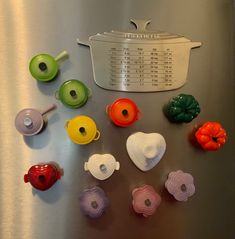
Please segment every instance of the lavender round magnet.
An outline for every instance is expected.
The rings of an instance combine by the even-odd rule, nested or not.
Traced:
[[[88,216],[92,218],[98,218],[103,215],[109,205],[109,201],[103,190],[99,187],[95,186],[95,187],[88,189],[84,190],[79,198],[80,204],[80,208],[83,213]]]
[[[186,201],[189,199],[187,198],[191,196],[195,193],[195,189],[194,180],[191,174],[187,173],[182,172],[184,171],[179,170],[178,171],[169,173],[167,181],[165,182],[165,186],[169,193],[173,195],[176,200],[181,201]]]

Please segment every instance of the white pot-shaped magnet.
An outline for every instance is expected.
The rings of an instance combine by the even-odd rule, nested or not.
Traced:
[[[109,154],[94,154],[89,158],[88,162],[85,162],[84,167],[85,171],[90,171],[91,174],[96,178],[100,180],[104,180],[108,178],[113,174],[115,170],[119,170],[120,166],[119,162],[116,161],[113,155]]]
[[[126,146],[129,156],[134,164],[141,170],[143,171],[147,171],[153,168],[160,161],[164,154],[166,149],[166,143],[164,138],[161,134],[157,133],[148,133],[138,132],[129,136],[126,143]]]

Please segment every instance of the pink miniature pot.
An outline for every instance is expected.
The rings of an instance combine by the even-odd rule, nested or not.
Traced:
[[[187,198],[191,196],[195,193],[195,189],[194,180],[191,174],[187,173],[182,172],[184,171],[179,170],[178,171],[169,173],[167,181],[165,182],[165,186],[169,193],[173,195],[176,200],[181,201],[186,201],[189,199]]]
[[[157,194],[153,187],[149,185],[145,185],[138,188],[135,188],[132,192],[133,199],[132,203],[134,211],[137,213],[141,214],[145,217],[147,217],[154,214],[157,208],[160,204],[161,202],[161,198],[159,194]]]

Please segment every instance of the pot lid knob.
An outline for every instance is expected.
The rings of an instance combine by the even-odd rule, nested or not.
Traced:
[[[33,122],[31,118],[30,117],[26,117],[23,122],[26,127],[28,128],[32,126],[33,124]]]
[[[143,155],[144,155],[146,159],[154,159],[158,154],[158,150],[157,146],[153,145],[146,145],[143,149]]]

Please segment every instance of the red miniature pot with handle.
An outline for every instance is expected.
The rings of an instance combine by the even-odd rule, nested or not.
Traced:
[[[217,122],[206,122],[196,131],[195,136],[198,142],[204,150],[211,151],[215,151],[219,149],[225,144],[227,137],[226,131],[222,128],[221,124]]]
[[[127,127],[131,125],[140,118],[141,114],[141,113],[136,104],[131,100],[127,98],[121,98],[114,101],[110,106],[109,104],[106,108],[106,112],[114,124],[121,127]]]
[[[49,164],[41,164],[32,166],[29,170],[27,174],[24,175],[24,182],[26,183],[30,182],[31,185],[35,188],[39,190],[44,191],[52,187],[56,182],[56,181],[60,179],[62,175],[61,176],[61,171],[53,164],[47,163]]]

